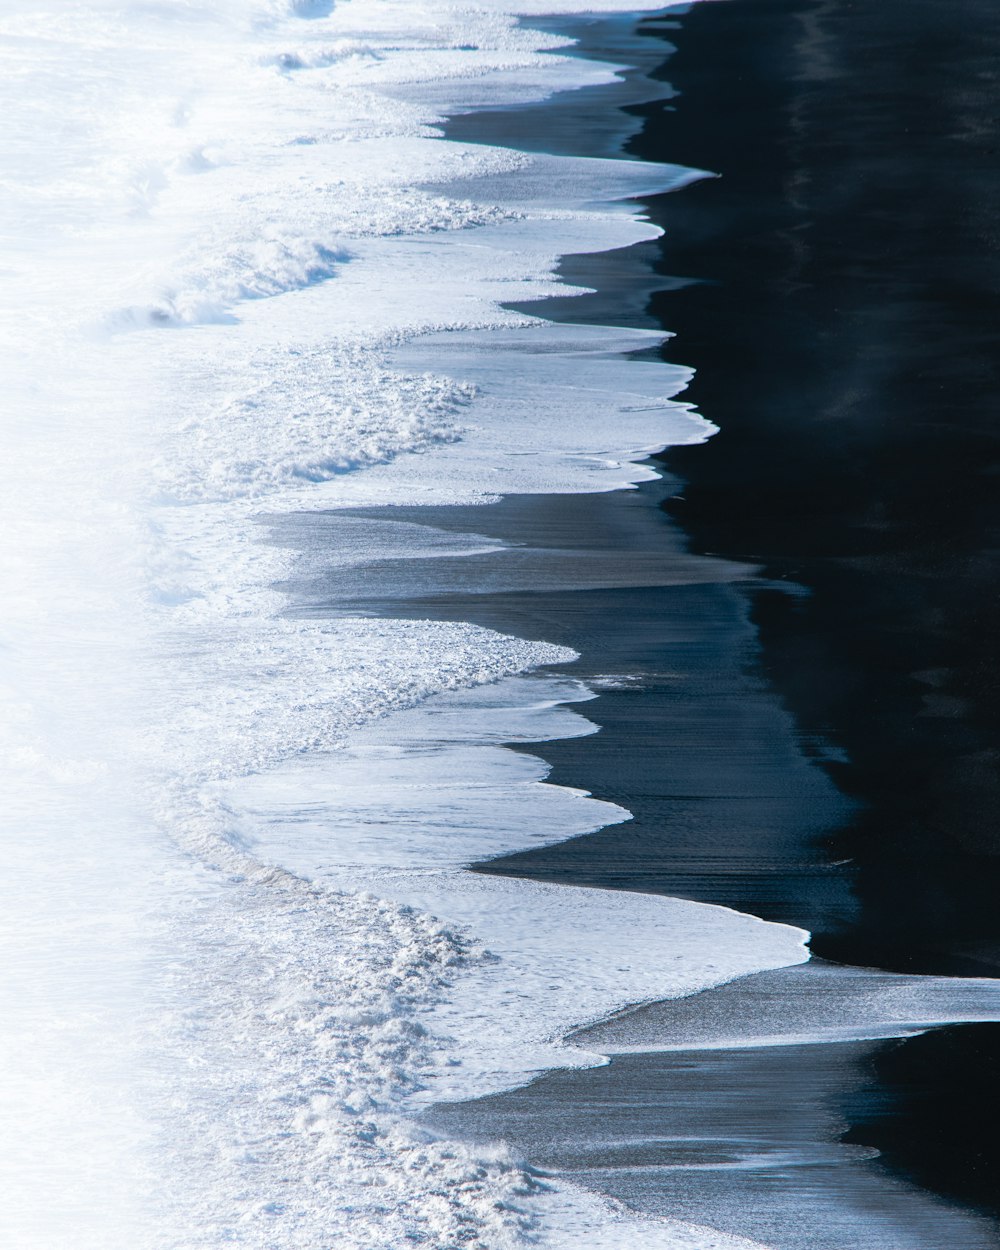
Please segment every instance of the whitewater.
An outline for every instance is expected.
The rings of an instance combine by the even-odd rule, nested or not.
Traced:
[[[654,236],[632,198],[684,185],[698,172],[631,161],[558,158],[444,141],[443,117],[615,81],[617,67],[585,60],[517,19],[586,7],[569,0],[406,0],[7,2],[0,17],[4,452],[0,467],[0,744],[5,904],[2,917],[0,1239],[11,1250],[457,1246],[734,1247],[750,1243],[686,1224],[641,1219],[509,1156],[436,1138],[417,1123],[421,1106],[512,1087],[551,1067],[604,1061],[565,1036],[629,1004],[687,994],[806,958],[805,932],[704,904],[471,875],[468,863],[627,820],[624,809],[546,783],[543,762],[504,746],[592,732],[585,685],[545,669],[573,658],[564,648],[461,624],[296,612],[288,588],[332,570],[366,569],[391,594],[394,568],[416,578],[441,555],[505,555],[494,539],[356,518],[333,550],[310,516],[371,505],[484,504],[505,494],[611,491],[648,479],[651,451],[708,438],[714,429],[680,399],[688,372],[629,354],[661,342],[654,332],[555,325],[500,306],[568,291],[554,276],[559,255],[623,247]],[[664,7],[602,0],[601,11]]]

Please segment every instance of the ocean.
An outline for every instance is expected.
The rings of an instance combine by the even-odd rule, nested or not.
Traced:
[[[743,1083],[758,1094],[745,1113],[758,1128],[780,1099],[818,1088],[845,1102],[877,1048],[931,1025],[997,1021],[1000,1007],[988,963],[881,958],[874,906],[835,848],[868,801],[841,781],[837,725],[802,736],[797,702],[772,679],[757,601],[805,602],[810,588],[760,543],[702,542],[710,474],[685,521],[683,474],[726,437],[727,421],[696,388],[713,365],[678,339],[660,297],[699,283],[662,275],[668,206],[719,187],[717,151],[671,143],[642,113],[672,106],[669,39],[731,7],[602,2],[599,22],[572,1],[255,0],[204,6],[177,0],[38,5],[10,0],[1,18],[3,162],[3,635],[0,641],[6,889],[2,949],[3,1244],[19,1250],[550,1247],[926,1246],[995,1244],[980,1203],[879,1164],[871,1144],[829,1147],[829,1103],[801,1114],[789,1141],[760,1143],[728,1106]],[[650,1124],[651,1084],[680,1118]],[[828,1193],[798,1182],[820,1166],[834,1177]],[[524,1100],[531,1129],[504,1117],[508,1099]],[[830,1242],[802,1223],[811,1196]],[[871,1097],[845,1118],[871,1123]],[[813,930],[827,942],[808,963]]]

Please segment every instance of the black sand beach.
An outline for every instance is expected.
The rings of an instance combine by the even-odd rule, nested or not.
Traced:
[[[479,1136],[507,1139],[536,1165],[608,1193],[632,1207],[750,1237],[774,1247],[800,1247],[804,1250],[983,1250],[998,1245],[995,1226],[913,1186],[865,1144],[865,1131],[855,1129],[844,1138],[846,1114],[871,1115],[873,1057],[882,1047],[874,1042],[624,1055],[587,1074],[556,1071],[529,1087],[470,1105],[439,1108],[433,1122],[436,1128],[461,1134],[474,1125]]]
[[[391,509],[392,518],[497,536],[522,546],[500,575],[477,558],[434,560],[433,581],[414,581],[390,602],[375,571],[309,590],[310,609],[459,619],[576,647],[583,657],[570,671],[601,691],[587,710],[600,735],[530,748],[553,764],[552,780],[622,803],[636,819],[567,844],[482,865],[481,871],[698,898],[811,929],[817,954],[848,964],[921,974],[995,975],[1000,959],[998,896],[995,535],[999,519],[992,312],[998,284],[996,215],[999,11],[984,2],[851,4],[846,0],[721,0],[642,27],[644,69],[664,61],[660,102],[639,75],[631,81],[638,134],[607,117],[629,94],[583,93],[548,107],[456,119],[455,137],[547,149],[603,152],[616,135],[635,156],[703,167],[722,174],[648,204],[665,239],[605,258],[567,258],[566,279],[599,288],[594,296],[530,307],[535,314],[599,322],[657,323],[676,333],[665,354],[698,370],[689,396],[722,431],[707,444],[665,454],[665,481],[609,497],[508,499],[488,509]],[[440,1112],[433,1121],[470,1137],[506,1136],[534,1163],[569,1173],[640,1208],[724,1227],[789,1250],[932,1249],[998,1246],[996,1131],[982,1108],[996,1100],[1000,1027],[976,1023],[905,1040],[618,1055],[606,1069],[551,1074],[523,1091]],[[617,20],[606,29],[609,50],[637,39]],[[599,46],[603,27],[589,24],[584,37]]]
[[[832,853],[853,859],[860,914],[849,935],[817,932],[814,950],[853,963],[877,959],[909,971],[994,973],[1000,961],[996,902],[1000,887],[997,537],[1000,526],[1000,429],[997,422],[1000,145],[1000,10],[986,0],[860,4],[838,0],[731,0],[694,6],[681,25],[667,71],[680,96],[675,111],[656,110],[632,150],[644,156],[699,163],[723,174],[651,207],[664,229],[662,265],[697,282],[654,298],[653,309],[676,334],[669,355],[698,369],[690,395],[723,431],[703,449],[671,452],[667,462],[684,480],[683,498],[668,505],[698,550],[761,562],[769,578],[793,580],[809,592],[794,598],[764,590],[752,596],[766,673],[806,736],[823,736],[843,750],[847,763],[827,765],[841,790],[860,801],[856,816],[837,836]]]

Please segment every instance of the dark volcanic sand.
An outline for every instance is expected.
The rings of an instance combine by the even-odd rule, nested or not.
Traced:
[[[784,0],[729,0],[695,6],[668,35],[678,50],[665,69],[679,94],[633,110],[647,122],[631,153],[722,173],[649,206],[668,232],[661,244],[563,264],[568,280],[599,287],[596,295],[530,310],[580,320],[637,322],[650,290],[654,316],[676,334],[668,356],[699,369],[690,395],[723,432],[704,446],[670,451],[664,461],[681,482],[599,500],[509,500],[491,509],[423,509],[406,519],[525,543],[505,582],[482,561],[434,561],[435,584],[414,584],[394,603],[378,597],[379,569],[320,593],[340,609],[464,619],[581,649],[575,676],[628,672],[639,679],[587,705],[602,734],[532,749],[554,763],[553,779],[623,803],[637,819],[581,840],[482,866],[483,870],[697,897],[810,927],[820,952],[845,961],[918,972],[993,973],[1000,958],[997,921],[995,592],[990,551],[997,520],[992,311],[997,272],[995,127],[1000,14],[992,5]],[[985,1211],[996,1206],[996,1130],[980,1109],[996,1100],[997,1027],[976,1024],[912,1040],[705,1054],[619,1056],[606,1070],[555,1074],[518,1093],[443,1112],[451,1129],[517,1141],[533,1161],[578,1168],[589,1182],[645,1208],[704,1220],[802,1250],[1000,1245],[995,1229],[901,1185],[907,1180]],[[601,151],[630,129],[610,121],[598,92],[545,108],[456,120],[455,138]],[[720,1168],[701,1145],[676,1145],[687,1118],[710,1120],[724,1166],[747,1138],[788,1151],[782,1167]],[[847,1141],[882,1149],[879,1161],[835,1146],[849,1123]],[[649,45],[667,53],[662,27],[650,27]],[[589,117],[599,118],[597,145],[586,148]],[[677,1162],[712,1164],[696,1173],[671,1171]],[[695,556],[668,517],[680,519]]]
[[[437,1108],[432,1122],[439,1130],[505,1139],[538,1166],[611,1194],[642,1211],[692,1221],[759,1240],[777,1250],[987,1250],[1000,1244],[994,1226],[909,1185],[864,1146],[865,1132],[857,1130],[842,1142],[845,1109],[870,1115],[896,1093],[879,1085],[872,1098],[872,1058],[882,1047],[870,1042],[619,1056],[608,1066],[585,1073],[566,1071],[549,1074],[530,1086],[475,1103]]]
[[[499,560],[495,555],[436,557],[432,562],[400,560],[343,573],[309,592],[310,611],[354,611],[468,621],[504,632],[574,646],[582,657],[566,671],[601,690],[586,715],[602,727],[599,735],[524,748],[551,763],[550,781],[587,790],[629,808],[634,820],[557,845],[492,861],[479,870],[573,885],[591,885],[679,895],[725,904],[808,928],[820,916],[829,927],[849,926],[856,912],[848,871],[830,863],[825,840],[848,819],[850,806],[816,762],[822,743],[804,752],[794,722],[757,672],[759,649],[746,598],[738,589],[755,573],[751,566],[692,556],[659,505],[673,488],[659,481],[632,491],[600,496],[514,496],[488,507],[417,507],[334,514],[317,521],[331,546],[342,545],[354,517],[423,524],[453,532],[484,534],[515,546]]]
[[[998,537],[1000,526],[1000,419],[997,414],[1000,258],[1000,8],[990,2],[858,4],[845,0],[724,0],[694,6],[669,33],[668,102],[636,108],[648,124],[629,146],[634,155],[712,169],[722,174],[650,204],[650,217],[664,226],[652,312],[675,336],[665,354],[698,370],[688,395],[722,431],[705,446],[669,451],[663,460],[684,482],[668,506],[700,551],[762,564],[767,581],[793,581],[809,592],[796,598],[764,586],[751,593],[764,670],[809,740],[826,740],[844,755],[830,775],[859,808],[831,845],[831,858],[851,860],[861,913],[849,934],[814,923],[814,949],[831,957],[926,972],[990,975],[1000,963],[1000,753]],[[605,288],[596,297],[545,303],[547,317],[590,320],[619,295]],[[568,258],[561,270],[570,282],[588,281],[590,258]],[[638,262],[640,286],[648,287],[648,249]],[[511,124],[511,141],[531,126]]]
[[[1000,963],[1000,751],[998,541],[1000,537],[1000,318],[1000,7],[992,0],[731,0],[695,6],[671,37],[678,50],[669,63],[675,112],[655,107],[633,150],[637,155],[705,166],[723,175],[656,204],[652,214],[666,229],[661,265],[698,283],[654,298],[654,311],[677,335],[668,353],[699,371],[689,395],[723,431],[704,448],[670,452],[668,465],[685,479],[684,500],[669,504],[698,550],[762,562],[767,573],[808,587],[806,599],[762,592],[753,597],[765,671],[806,735],[821,735],[844,750],[847,763],[830,766],[838,785],[862,804],[834,841],[833,855],[854,859],[860,914],[850,933],[816,931],[814,950],[852,963],[869,959],[873,948],[905,970],[995,974]]]
[[[401,522],[496,537],[517,546],[507,554],[377,562],[307,587],[300,611],[467,620],[506,632],[575,646],[583,655],[565,670],[601,691],[585,713],[602,727],[599,735],[526,747],[554,764],[550,780],[579,786],[630,808],[634,820],[545,850],[482,864],[480,871],[516,873],[570,885],[582,883],[740,902],[755,914],[849,927],[856,911],[845,867],[830,865],[824,844],[851,810],[821,767],[823,743],[803,752],[794,721],[757,673],[759,646],[742,589],[754,584],[751,567],[688,555],[681,536],[659,505],[673,488],[666,481],[607,496],[510,497],[490,507],[387,508],[309,517],[313,537],[334,548],[344,545],[359,516],[392,526]],[[537,1165],[559,1169],[647,1211],[685,1217],[764,1239],[782,1250],[982,1249],[1000,1244],[996,1229],[904,1184],[908,1180],[983,1210],[992,1202],[993,1125],[976,1114],[987,1072],[967,1056],[991,1053],[997,1029],[979,1024],[946,1031],[971,1043],[941,1052],[939,1080],[931,1089],[895,1079],[897,1042],[704,1052],[615,1056],[609,1069],[558,1073],[516,1093],[440,1110],[430,1121],[448,1133],[488,1140],[503,1136]],[[700,1105],[713,1124],[710,1140],[685,1144],[666,1172],[662,1164]],[[879,1162],[836,1146],[849,1124],[860,1142],[887,1152]],[[816,1007],[812,980],[791,989],[795,1001]],[[650,1037],[662,1039],[672,1006],[664,1003]],[[694,998],[682,1004],[684,1015],[706,1016]],[[976,1164],[969,1175],[953,1166],[958,1157]],[[604,1034],[580,1040],[600,1052]],[[617,685],[601,681],[624,674],[633,679]],[[704,1168],[721,1150],[724,1166]],[[751,1134],[753,1165],[742,1155]]]
[[[651,308],[675,335],[667,355],[698,370],[689,395],[723,431],[706,446],[672,451],[663,459],[684,483],[668,507],[700,551],[761,563],[765,577],[806,587],[802,598],[745,585],[761,647],[760,668],[794,716],[804,742],[823,741],[843,754],[823,764],[841,791],[859,804],[828,844],[831,857],[848,864],[857,910],[813,915],[814,949],[830,957],[910,971],[995,974],[1000,957],[997,533],[998,527],[997,296],[1000,279],[1000,6],[985,0],[850,3],[846,0],[730,0],[695,6],[671,34],[670,101],[638,110],[649,123],[631,145],[632,154],[710,168],[722,175],[651,204],[651,216],[665,227],[658,268],[670,280]],[[999,1173],[993,1119],[971,1109],[998,1102],[997,1029],[957,1028],[888,1049],[865,1096],[879,1114],[862,1113],[855,1131],[922,1183],[996,1210]],[[568,281],[586,280],[586,257],[562,266]],[[558,316],[575,317],[585,310],[566,300]]]

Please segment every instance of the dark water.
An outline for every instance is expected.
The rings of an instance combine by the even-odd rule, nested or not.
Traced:
[[[584,839],[483,865],[480,870],[694,897],[809,927],[815,950],[833,960],[906,972],[995,975],[1000,958],[995,550],[998,516],[996,382],[1000,5],[883,0],[718,0],[659,23],[588,25],[586,41],[643,64],[612,98],[583,92],[552,107],[456,119],[454,137],[600,154],[625,141],[632,155],[708,168],[722,175],[649,203],[664,240],[603,258],[567,258],[562,272],[598,292],[530,310],[580,320],[661,324],[675,333],[666,354],[698,371],[689,395],[722,432],[705,445],[666,454],[667,482],[599,500],[508,500],[491,509],[423,509],[409,519],[522,543],[503,580],[489,583],[474,561],[434,561],[434,582],[415,583],[394,603],[380,598],[378,572],[327,588],[330,603],[383,614],[442,616],[569,644],[583,653],[575,675],[632,674],[586,708],[600,735],[531,749],[553,763],[553,779],[623,803],[636,819]],[[577,1176],[646,1210],[683,1215],[797,1250],[998,1246],[997,1026],[969,1024],[899,1041],[619,1056],[605,1070],[552,1074],[523,1091],[440,1112],[450,1131],[509,1138],[533,1161]],[[613,110],[630,99],[630,123]]]

